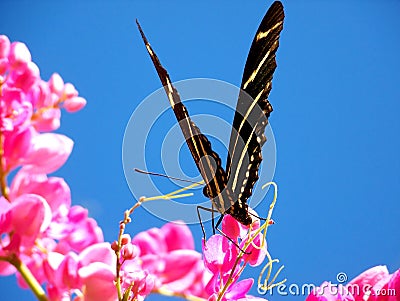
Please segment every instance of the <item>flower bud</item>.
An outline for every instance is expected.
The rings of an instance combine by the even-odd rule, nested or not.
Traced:
[[[74,98],[67,99],[63,102],[63,106],[66,110],[67,111],[72,113],[81,110],[86,104],[87,103],[85,99],[81,97],[72,97]]]

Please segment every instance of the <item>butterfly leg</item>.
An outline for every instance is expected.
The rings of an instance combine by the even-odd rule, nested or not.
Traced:
[[[205,210],[203,211],[211,212],[212,216],[212,220],[213,234],[215,234],[214,219],[214,213],[219,211],[213,208],[209,208],[201,206],[197,206],[197,212],[199,221],[202,229],[203,235],[204,240],[206,240],[206,235],[204,226],[202,222],[200,211],[200,209]]]
[[[251,252],[247,252],[240,248],[240,246],[228,236],[220,229],[218,227],[221,223],[224,215],[221,215],[221,216],[218,221],[215,228],[221,235],[225,237],[231,242],[242,252],[247,255],[251,254]]]
[[[262,217],[258,216],[257,215],[250,212],[248,212],[249,214],[255,217],[260,220],[265,221],[267,221],[267,218]],[[269,221],[269,224],[275,224],[275,223],[271,218]]]
[[[214,227],[214,217],[212,220],[213,228],[213,232],[215,236],[215,230],[217,230],[220,234],[226,238],[232,243],[242,252],[247,255],[251,252],[247,252],[240,248],[240,246],[228,236],[220,229],[218,227],[221,223],[223,219],[224,215],[222,213],[221,215]],[[197,212],[200,224],[202,229],[204,241],[206,241],[206,235],[204,226],[201,219],[200,210],[201,209],[212,213],[212,216],[215,212],[219,212],[218,210],[201,206],[197,206]]]

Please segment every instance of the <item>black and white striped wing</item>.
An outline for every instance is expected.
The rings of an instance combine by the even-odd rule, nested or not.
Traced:
[[[150,56],[166,92],[172,108],[178,121],[190,151],[198,169],[204,180],[206,185],[204,189],[204,194],[212,200],[214,205],[219,212],[224,213],[226,208],[229,208],[233,203],[230,197],[224,191],[227,181],[226,173],[222,167],[220,157],[212,149],[210,142],[191,119],[186,108],[181,101],[178,91],[174,87],[166,70],[161,64],[157,56],[150,45],[141,28],[139,23],[137,22],[138,27],[147,50]]]
[[[266,140],[264,133],[272,107],[268,99],[269,94],[271,90],[271,84],[276,64],[275,54],[279,45],[279,39],[280,33],[283,28],[284,12],[282,2],[276,1],[271,6],[264,17],[258,29],[251,46],[246,63],[241,84],[241,91],[239,97],[234,118],[230,140],[226,171],[228,178],[228,187],[233,191],[234,197],[238,200],[231,209],[232,212],[239,212],[242,207],[246,205],[246,200],[251,196],[253,187],[258,178],[258,172],[260,164],[262,160],[261,149]]]

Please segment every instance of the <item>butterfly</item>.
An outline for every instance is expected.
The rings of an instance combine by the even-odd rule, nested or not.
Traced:
[[[214,212],[218,212],[222,215],[216,226],[217,228],[224,215],[228,214],[244,225],[250,225],[253,221],[247,202],[252,193],[253,188],[259,177],[258,172],[262,158],[261,149],[266,140],[264,133],[270,114],[273,110],[268,98],[272,87],[271,83],[276,66],[276,54],[279,44],[280,33],[283,29],[284,13],[282,2],[275,1],[268,10],[260,24],[252,43],[245,66],[232,127],[228,151],[227,163],[225,169],[222,166],[220,157],[212,148],[211,144],[207,137],[203,134],[190,117],[188,112],[181,100],[178,92],[171,81],[168,72],[161,64],[157,56],[150,45],[138,21],[136,22],[145,45],[167,95],[171,106],[177,119],[192,156],[205,183],[203,194],[211,200],[213,208],[198,207],[198,213],[200,218],[199,208]]]

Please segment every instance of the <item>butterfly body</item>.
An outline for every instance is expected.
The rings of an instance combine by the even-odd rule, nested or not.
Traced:
[[[174,112],[183,134],[197,167],[205,182],[203,194],[212,201],[213,208],[223,215],[228,214],[244,225],[250,225],[253,221],[248,209],[247,199],[251,196],[253,187],[258,179],[258,171],[262,159],[261,148],[266,140],[264,133],[272,108],[268,98],[271,88],[272,75],[276,67],[275,53],[279,45],[279,36],[283,26],[284,13],[282,4],[277,0],[272,5],[264,17],[253,40],[245,67],[231,132],[226,168],[222,167],[221,160],[218,154],[212,150],[211,143],[191,119],[187,110],[181,100],[178,92],[173,85],[167,72],[160,62],[147,40],[138,22],[138,27],[151,58],[166,92],[171,106]]]

